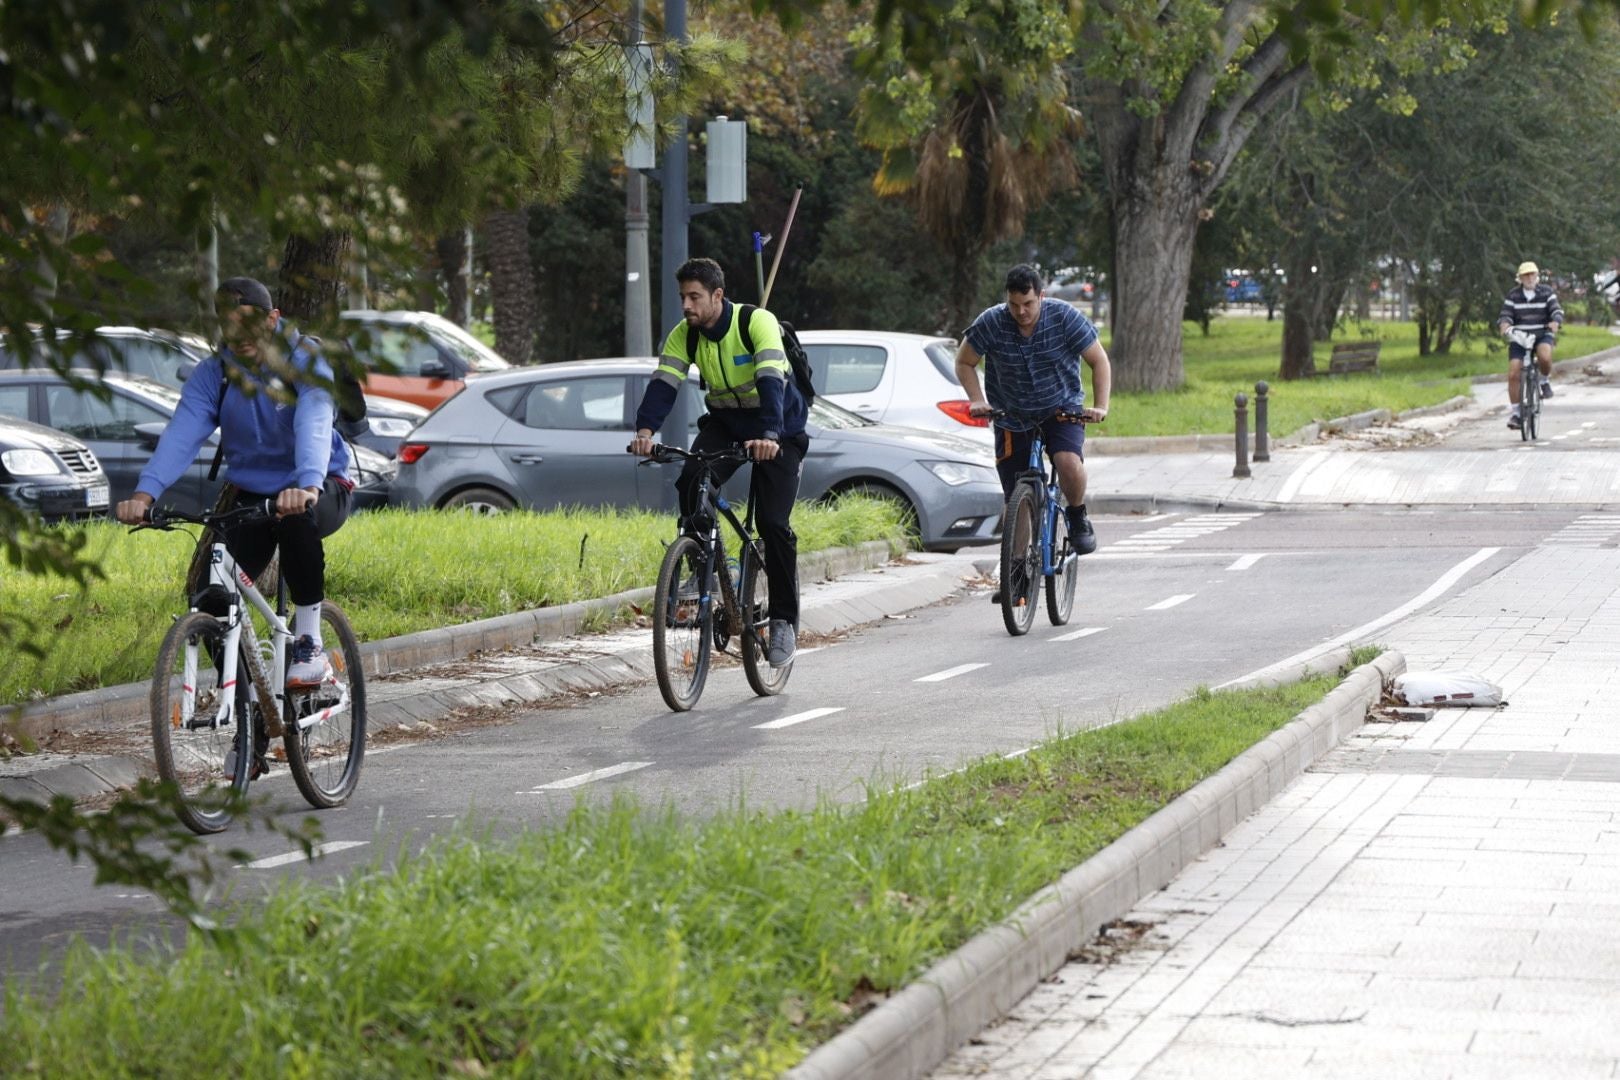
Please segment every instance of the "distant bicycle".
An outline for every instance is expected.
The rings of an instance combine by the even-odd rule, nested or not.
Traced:
[[[691,710],[701,697],[715,648],[724,652],[733,636],[737,639],[747,683],[759,697],[780,694],[791,675],[792,663],[773,668],[766,657],[769,640],[769,590],[763,541],[754,533],[754,502],[752,488],[743,520],[739,520],[728,500],[721,493],[712,468],[720,462],[747,461],[747,452],[739,446],[698,453],[658,444],[642,465],[696,460],[701,466],[698,506],[688,528],[667,548],[657,579],[652,620],[655,670],[659,689],[669,708],[678,712]],[[739,545],[734,571],[727,556],[721,521],[728,521]]]
[[[159,777],[179,789],[179,818],[197,834],[216,833],[229,825],[233,791],[242,792],[260,774],[269,736],[282,735],[290,771],[304,798],[317,809],[339,806],[355,791],[363,763],[366,729],[366,695],[359,643],[344,612],[328,599],[320,613],[333,673],[332,680],[310,689],[286,687],[290,640],[285,584],[278,586],[278,604],[274,610],[234,560],[222,539],[211,546],[208,585],[192,598],[191,612],[175,620],[162,641],[150,693],[155,762]],[[274,516],[273,501],[193,516],[166,508],[151,507],[144,529],[172,530],[179,524],[201,525],[222,535],[231,524],[261,522]],[[259,641],[248,608],[257,609],[270,633],[268,641]]]
[[[1012,636],[1026,635],[1034,624],[1036,603],[1044,580],[1046,587],[1046,611],[1053,626],[1066,625],[1071,615],[1077,588],[1078,553],[1070,546],[1064,498],[1055,470],[1047,471],[1043,441],[1038,428],[1032,435],[1027,466],[1018,476],[1008,500],[1003,520],[1000,557],[1001,605],[1005,627]],[[1063,421],[1082,422],[1079,412],[1061,411],[1054,416]],[[986,414],[998,420],[1008,414],[998,408]]]
[[[1520,432],[1522,441],[1534,441],[1538,435],[1542,395],[1541,390],[1542,377],[1537,363],[1535,350],[1536,336],[1528,331],[1512,330],[1509,335],[1512,342],[1523,350],[1524,354],[1521,364]]]

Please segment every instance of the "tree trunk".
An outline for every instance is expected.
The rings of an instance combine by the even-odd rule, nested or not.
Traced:
[[[1348,289],[1348,279],[1341,273],[1330,273],[1330,267],[1321,265],[1319,295],[1316,306],[1314,332],[1316,342],[1331,342],[1333,332],[1337,325],[1339,313]]]
[[[1151,392],[1176,389],[1184,383],[1182,317],[1186,302],[1198,222],[1199,199],[1184,165],[1181,172],[1165,166],[1114,187],[1113,212],[1116,229],[1113,290],[1114,327],[1110,351],[1115,389],[1122,391]]]
[[[949,278],[948,317],[949,332],[952,336],[962,334],[980,312],[978,291],[982,252],[977,245],[971,242],[965,230],[948,239],[946,246],[952,262]]]
[[[1313,349],[1315,328],[1318,322],[1317,279],[1311,272],[1315,257],[1313,246],[1307,236],[1296,236],[1283,253],[1286,276],[1282,291],[1283,331],[1281,378],[1287,380],[1309,377],[1315,373]]]
[[[464,328],[470,320],[470,259],[472,248],[470,232],[464,228],[457,228],[443,234],[437,239],[436,248],[440,272],[445,283],[446,297],[446,318]]]
[[[538,327],[538,303],[533,266],[530,256],[527,209],[497,211],[486,217],[484,225],[484,260],[489,269],[496,351],[504,358],[515,364],[526,364],[532,359]]]
[[[346,291],[343,275],[351,240],[347,231],[327,231],[312,237],[290,236],[285,247],[279,274],[280,288],[276,303],[283,315],[298,322],[318,322],[334,317],[343,304]]]

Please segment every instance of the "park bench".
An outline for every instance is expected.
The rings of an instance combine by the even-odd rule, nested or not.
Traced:
[[[1378,358],[1382,342],[1378,340],[1336,343],[1332,350],[1326,375],[1378,370]]]

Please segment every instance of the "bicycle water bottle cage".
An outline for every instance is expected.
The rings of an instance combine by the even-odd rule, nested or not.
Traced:
[[[228,614],[230,605],[230,594],[222,585],[210,584],[193,594],[190,600],[192,608],[221,619]]]

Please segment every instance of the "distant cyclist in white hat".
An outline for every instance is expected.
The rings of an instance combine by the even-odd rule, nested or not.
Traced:
[[[1517,430],[1522,427],[1520,411],[1522,365],[1527,350],[1510,340],[1512,332],[1518,330],[1533,336],[1536,361],[1541,375],[1541,397],[1546,400],[1554,396],[1549,380],[1556,336],[1565,315],[1552,288],[1539,282],[1539,269],[1533,261],[1524,261],[1518,268],[1518,285],[1507,294],[1497,320],[1502,335],[1510,339],[1509,351],[1510,367],[1508,382],[1511,412],[1507,422],[1509,428]]]

